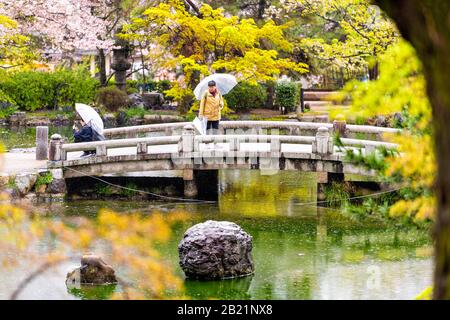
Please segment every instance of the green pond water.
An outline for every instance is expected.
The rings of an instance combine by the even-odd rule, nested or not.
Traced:
[[[94,218],[100,208],[109,208],[124,213],[138,211],[148,215],[157,212],[167,213],[182,209],[188,213],[189,219],[173,227],[173,235],[170,241],[158,247],[166,261],[175,273],[184,279],[184,275],[178,264],[177,246],[183,234],[190,226],[209,219],[234,221],[253,237],[253,253],[255,272],[253,276],[233,280],[207,281],[184,280],[185,293],[193,299],[217,298],[222,299],[411,299],[432,283],[431,241],[427,231],[411,228],[388,226],[378,222],[360,222],[330,208],[318,208],[309,204],[315,197],[315,174],[283,172],[273,175],[264,175],[255,170],[220,171],[220,197],[218,203],[208,204],[189,204],[154,202],[98,201],[81,201],[38,205],[39,210],[51,213],[54,218],[82,215]],[[19,298],[38,299],[108,299],[119,287],[114,286],[68,289],[65,285],[65,274],[78,265],[78,261],[72,261],[45,273],[32,281]],[[24,264],[8,270],[0,270],[0,298],[6,299],[18,284],[35,266]],[[36,246],[37,252],[45,252],[53,244],[44,242]],[[108,260],[108,251],[100,249],[100,253]]]
[[[412,299],[424,289],[432,284],[432,259],[431,240],[428,232],[411,227],[389,225],[369,220],[362,222],[334,209],[317,207],[311,204],[316,198],[316,176],[311,174],[283,171],[273,175],[266,175],[256,170],[230,170],[219,172],[220,194],[218,203],[189,204],[154,201],[77,201],[36,205],[37,210],[49,213],[51,220],[81,215],[95,218],[100,208],[109,208],[124,214],[135,211],[150,215],[157,211],[166,214],[179,209],[187,212],[189,219],[174,226],[171,241],[157,247],[174,272],[184,280],[185,294],[194,299],[218,298],[223,299]],[[209,219],[231,221],[238,224],[253,237],[253,257],[256,271],[253,276],[233,280],[211,281],[197,281],[184,279],[183,273],[178,264],[177,246],[184,233],[190,226]],[[24,299],[108,299],[113,293],[122,288],[116,286],[75,288],[70,290],[65,284],[66,273],[79,265],[79,261],[70,261],[46,272],[29,283],[19,298]],[[19,265],[6,269],[0,265],[0,299],[7,299],[21,281],[31,272],[40,266],[24,260]],[[0,128],[0,140],[8,149],[34,147],[34,128],[13,130]],[[48,251],[55,243],[43,241],[31,249],[37,253]],[[50,133],[59,133],[70,137],[70,127],[50,128]],[[106,248],[94,248],[107,261],[110,254]],[[7,257],[8,252],[0,252],[0,258]]]

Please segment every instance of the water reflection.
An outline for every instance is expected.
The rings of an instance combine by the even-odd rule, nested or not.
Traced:
[[[251,299],[252,297],[249,291],[253,277],[254,276],[241,277],[243,278],[225,280],[209,281],[203,281],[187,279],[185,281],[185,293],[189,296],[195,299],[223,299],[246,300]]]
[[[56,217],[64,216],[74,218],[81,214],[94,218],[99,209],[104,207],[121,212],[139,211],[150,215],[153,211],[168,212],[181,209],[189,214],[190,220],[175,224],[171,241],[158,247],[162,255],[180,277],[184,276],[178,264],[177,246],[184,233],[190,226],[208,219],[233,221],[238,224],[253,237],[255,272],[253,276],[234,280],[210,281],[185,280],[185,294],[194,299],[218,298],[223,299],[411,299],[432,283],[432,256],[431,241],[427,231],[411,228],[401,228],[368,221],[363,223],[345,216],[336,210],[299,205],[315,199],[315,176],[310,174],[282,172],[278,175],[263,176],[257,171],[236,171],[220,172],[221,193],[218,204],[188,204],[153,202],[119,202],[83,201],[39,206],[39,209]],[[65,299],[76,298],[81,299],[109,299],[116,288],[91,288],[68,291],[58,297]],[[39,289],[35,283],[32,290],[25,290],[23,298],[45,298],[51,288],[47,285]],[[0,286],[0,297],[8,296],[5,292],[13,290],[13,281],[9,281],[7,287]],[[14,280],[13,273],[2,269],[1,276]],[[66,268],[59,280],[64,285]],[[41,280],[45,281],[51,274],[44,274]],[[15,279],[23,277],[24,273],[16,274]],[[40,245],[44,250],[51,243]]]
[[[294,204],[314,201],[316,193],[315,175],[311,173],[304,173],[300,175],[285,171],[281,171],[273,175],[261,175],[258,171],[244,170],[223,170],[220,174],[221,187],[220,202],[220,210],[221,214],[236,214],[248,216],[275,216],[279,215],[290,216],[300,213]],[[301,212],[304,215],[317,213],[316,208],[310,206],[302,208]]]
[[[112,298],[112,297],[116,290],[117,284],[111,284],[109,285],[82,285],[78,287],[74,287],[68,286],[67,288],[67,292],[72,295],[78,298],[85,300],[106,300]]]

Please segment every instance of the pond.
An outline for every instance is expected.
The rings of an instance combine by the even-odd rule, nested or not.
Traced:
[[[316,196],[316,176],[312,174],[283,171],[273,175],[265,175],[255,170],[220,171],[220,194],[218,203],[187,204],[160,202],[96,201],[81,201],[39,205],[39,209],[52,213],[54,217],[82,215],[94,217],[100,208],[109,208],[119,212],[138,211],[148,215],[157,212],[168,213],[180,209],[186,211],[190,218],[174,227],[171,240],[158,248],[177,275],[184,279],[184,275],[178,264],[177,245],[186,229],[195,224],[210,219],[231,221],[238,224],[253,237],[253,253],[255,272],[253,276],[233,280],[211,281],[184,280],[185,294],[194,299],[216,298],[221,299],[412,299],[424,289],[432,284],[432,248],[428,231],[410,227],[400,227],[377,222],[361,222],[334,209],[317,207],[312,204]],[[19,297],[25,299],[108,299],[117,288],[113,286],[97,288],[67,289],[64,282],[66,273],[78,265],[76,261],[63,264],[55,270],[48,271],[30,283]],[[7,299],[20,281],[38,266],[31,266],[24,263],[7,270],[0,267],[0,299]],[[44,242],[35,247],[38,252],[45,252],[52,245]]]

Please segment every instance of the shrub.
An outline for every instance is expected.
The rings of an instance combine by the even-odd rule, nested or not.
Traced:
[[[11,98],[7,95],[1,90],[0,91],[0,119],[2,119],[6,118],[11,115],[18,110],[17,106],[15,106]]]
[[[150,80],[146,82],[144,82],[137,80],[128,80],[126,81],[127,91],[129,93],[136,93],[141,91],[141,90],[145,92],[149,91],[150,92],[155,91],[161,93],[165,95],[165,91],[170,90],[173,86],[172,82],[168,80],[164,80],[156,81]],[[108,83],[113,84],[114,84],[114,80],[112,80]]]
[[[115,87],[108,87],[102,88],[98,90],[96,99],[97,103],[103,106],[112,113],[123,107],[128,107],[129,103],[128,95],[121,90]]]
[[[162,80],[158,81],[150,81],[145,85],[147,85],[146,89],[149,91],[156,91],[162,93],[163,93],[167,90],[169,90],[173,87],[172,83],[168,80]]]
[[[53,85],[50,73],[30,71],[25,71],[12,74],[2,78],[0,81],[0,90],[4,91],[9,97],[14,100],[19,108],[30,111],[51,106],[53,102]]]
[[[76,102],[87,103],[92,103],[98,83],[96,79],[90,77],[89,72],[85,69],[80,67],[73,69],[60,69],[54,72],[30,71],[26,71],[9,74],[0,79],[0,89],[11,98],[20,109],[29,111],[33,111],[44,108],[53,108],[59,105],[72,105]]]
[[[139,93],[139,85],[140,83],[136,80],[126,80],[126,88],[127,94]]]
[[[188,112],[195,102],[195,97],[191,89],[185,88],[184,88],[177,83],[175,83],[175,84],[171,89],[166,92],[167,95],[177,102],[178,105],[177,108],[180,113],[184,113]]]
[[[37,188],[42,185],[46,185],[51,183],[53,180],[53,176],[51,172],[46,172],[46,173],[39,175],[38,176],[35,184],[35,188]]]
[[[224,97],[228,104],[228,106],[236,111],[246,111],[253,108],[258,108],[265,107],[267,98],[267,93],[263,86],[259,84],[252,84],[248,82],[245,81],[241,82],[232,90]]]
[[[6,102],[0,101],[0,119],[4,119],[7,118],[13,114],[18,110],[18,107],[17,107],[12,104],[8,102]]]
[[[84,103],[89,104],[93,102],[95,97],[96,92],[99,86],[99,81],[91,76],[89,72],[84,68],[79,67],[72,69],[61,69],[56,71],[52,74],[53,78],[53,86],[55,90],[53,94],[57,99],[57,105],[62,106],[70,105],[72,106],[76,103]]]
[[[299,103],[300,97],[300,85],[296,83],[288,81],[282,81],[278,82],[275,88],[275,102],[276,106],[287,112],[295,111]]]
[[[149,113],[148,111],[142,108],[138,107],[132,107],[123,110],[125,114],[125,118],[128,120],[135,117],[142,118],[147,114]]]
[[[164,92],[171,89],[173,85],[172,84],[169,80],[162,80],[157,82],[156,83],[156,91],[164,94]]]

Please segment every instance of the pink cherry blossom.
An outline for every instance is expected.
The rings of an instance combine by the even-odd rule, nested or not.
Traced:
[[[107,0],[0,0],[0,14],[5,15],[17,21],[19,31],[24,34],[38,37],[43,40],[45,51],[50,52],[60,53],[77,50],[81,50],[110,49],[113,44],[112,33],[110,29],[110,23],[106,18],[107,14],[111,11],[112,1]]]

